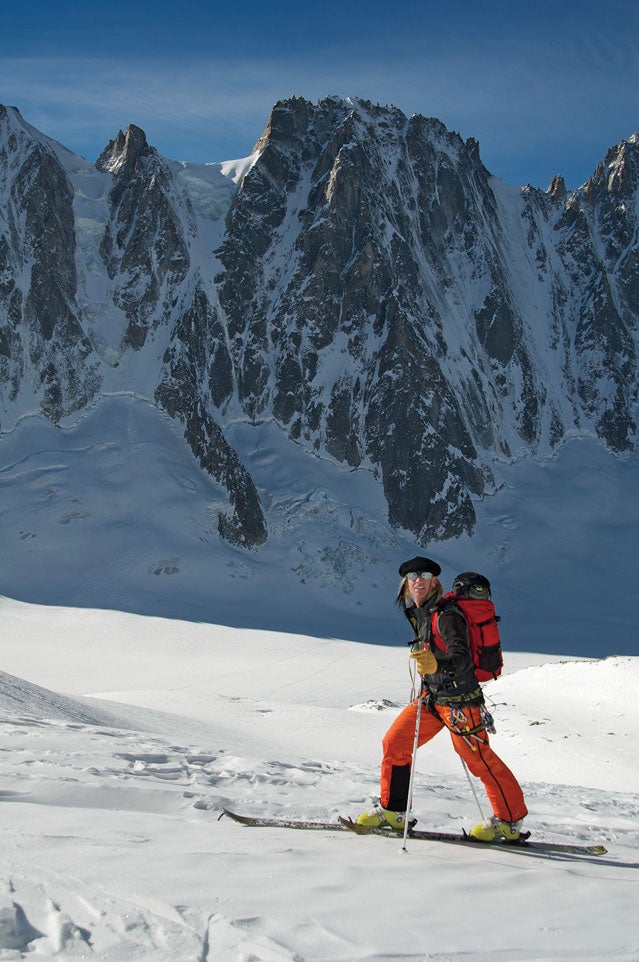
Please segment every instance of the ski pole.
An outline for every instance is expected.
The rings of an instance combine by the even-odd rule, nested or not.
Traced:
[[[412,809],[412,791],[415,768],[419,734],[423,695],[421,681],[421,676],[420,681],[415,730],[410,776],[409,781],[407,805],[405,816],[405,824],[402,851],[407,852],[406,846],[410,816]]]
[[[474,785],[471,779],[469,771],[466,763],[464,759],[460,756],[459,756],[467,778],[476,802],[482,822],[486,820]]]

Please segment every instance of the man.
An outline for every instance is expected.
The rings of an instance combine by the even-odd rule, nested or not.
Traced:
[[[470,830],[470,835],[479,841],[492,841],[499,837],[514,842],[519,839],[522,821],[527,812],[522,790],[515,776],[491,748],[486,728],[483,692],[476,678],[469,645],[467,624],[463,614],[454,604],[442,603],[443,590],[438,578],[442,569],[436,561],[418,556],[403,563],[398,570],[402,580],[396,600],[413,627],[416,635],[413,656],[421,679],[423,706],[420,716],[418,747],[424,744],[445,728],[449,730],[453,747],[466,764],[470,772],[482,781],[493,810],[493,817]],[[399,831],[404,831],[418,706],[417,698],[401,712],[384,736],[380,783],[380,805],[358,817],[357,822],[363,826],[376,827],[387,824]]]

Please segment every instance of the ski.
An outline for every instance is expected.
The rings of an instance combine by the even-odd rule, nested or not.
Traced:
[[[342,828],[338,822],[322,822],[282,818],[277,818],[258,816],[250,816],[239,814],[223,807],[220,818],[224,815],[246,826],[261,827],[267,827],[308,830],[341,831]]]
[[[606,854],[607,850],[603,845],[579,844],[537,841],[529,839],[529,833],[524,833],[516,843],[508,842],[502,839],[491,842],[480,842],[472,838],[468,834],[410,828],[407,837],[415,840],[462,844],[495,849],[505,849],[511,851],[526,851],[539,854],[558,854],[588,856],[598,856]],[[368,828],[360,825],[348,818],[339,815],[338,822],[323,822],[282,818],[243,815],[224,808],[220,817],[224,815],[246,826],[325,831],[348,831],[360,835],[374,835],[390,838],[401,839],[402,835],[390,828]]]
[[[478,841],[464,831],[460,834],[446,831],[420,830],[409,827],[408,838],[425,841],[436,841],[511,850],[515,851],[524,850],[547,854],[564,854],[598,856],[606,854],[606,848],[602,845],[549,842],[530,840],[530,832],[522,833],[516,842],[509,842],[502,838],[489,842]],[[369,834],[381,835],[387,837],[399,837],[399,833],[389,828],[370,829],[360,825],[350,819],[340,816],[339,821],[342,826],[356,834],[364,835]]]

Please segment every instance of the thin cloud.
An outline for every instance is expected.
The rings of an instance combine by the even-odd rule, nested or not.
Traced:
[[[484,39],[482,45],[459,44],[452,54],[433,45],[416,54],[399,57],[392,51],[381,57],[377,49],[352,47],[347,54],[339,41],[301,60],[258,58],[217,60],[127,60],[89,57],[16,58],[0,62],[0,86],[3,101],[16,104],[30,123],[92,160],[119,129],[133,122],[144,128],[150,141],[167,157],[194,160],[222,160],[248,153],[264,128],[274,102],[294,93],[315,101],[330,94],[364,97],[380,103],[392,103],[406,112],[437,116],[451,129],[480,140],[484,161],[492,172],[512,183],[532,182],[544,186],[561,167],[577,187],[594,169],[576,165],[582,144],[597,145],[600,160],[609,144],[630,135],[637,126],[634,93],[639,83],[639,54],[628,40],[556,35],[541,48],[536,38],[517,37],[504,50],[503,43]],[[548,168],[543,173],[533,154]],[[557,161],[550,161],[555,146]]]

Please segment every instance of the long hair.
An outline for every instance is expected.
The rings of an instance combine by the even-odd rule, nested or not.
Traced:
[[[405,576],[400,583],[395,602],[403,611],[411,605],[410,586],[408,579]],[[427,600],[432,603],[439,602],[442,598],[444,593],[443,588],[438,578],[435,578],[436,585],[435,590],[431,594]]]

